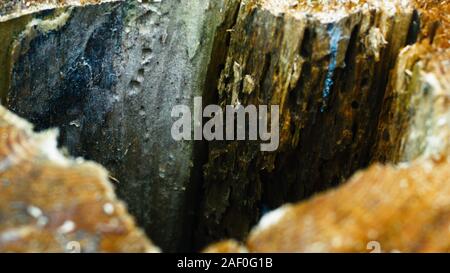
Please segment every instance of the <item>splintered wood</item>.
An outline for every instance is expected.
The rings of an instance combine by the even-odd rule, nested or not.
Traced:
[[[154,252],[158,251],[135,225],[134,220],[129,216],[123,203],[117,200],[105,170],[96,164],[67,158],[57,150],[57,131],[47,131],[39,134],[34,133],[31,125],[4,109],[0,106],[0,252]]]

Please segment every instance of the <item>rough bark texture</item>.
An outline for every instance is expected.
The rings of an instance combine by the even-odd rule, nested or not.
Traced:
[[[421,28],[418,43],[407,47],[401,52],[394,70],[391,75],[390,83],[384,100],[383,107],[373,159],[374,161],[401,162],[410,161],[420,157],[427,157],[435,155],[450,155],[450,43],[450,22],[448,16],[450,12],[450,4],[445,1],[416,1],[418,8],[418,23]]]
[[[399,51],[406,43],[413,12],[411,6],[396,2],[365,1],[343,5],[336,1],[329,1],[327,5],[291,3],[280,1],[247,1],[242,4],[236,24],[233,28],[226,62],[218,86],[218,100],[221,105],[251,104],[280,105],[281,145],[276,153],[260,153],[258,142],[231,142],[210,144],[208,163],[205,168],[205,187],[199,225],[198,237],[205,242],[226,237],[242,238],[259,217],[262,211],[279,206],[287,201],[295,201],[307,197],[316,192],[338,184],[355,171],[369,163],[371,150],[377,127],[378,118],[389,72]]]
[[[57,131],[48,131],[37,134],[34,133],[31,125],[11,113],[4,108],[0,106],[0,197],[0,252],[155,252],[159,250],[151,244],[140,229],[136,228],[134,221],[127,212],[124,204],[116,199],[113,188],[108,179],[107,172],[98,165],[80,160],[74,160],[64,157],[57,149]]]
[[[35,14],[20,18],[23,28],[10,30],[14,34],[12,50],[6,56],[10,75],[7,79],[7,105],[13,110],[36,124],[38,129],[57,127],[61,129],[60,143],[73,154],[101,162],[119,182],[118,193],[127,203],[139,222],[161,247],[169,251],[188,249],[191,243],[190,235],[200,179],[194,162],[197,156],[193,142],[175,142],[171,136],[171,110],[176,104],[191,105],[194,97],[202,95],[211,51],[214,30],[221,20],[224,2],[220,0],[211,0],[175,1],[121,1],[113,3],[101,1],[95,5],[79,6],[79,4]],[[6,21],[0,28],[4,27],[12,21]]]

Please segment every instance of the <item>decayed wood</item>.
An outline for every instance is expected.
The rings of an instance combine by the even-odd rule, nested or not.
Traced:
[[[218,85],[217,97],[220,105],[280,105],[281,138],[279,151],[272,153],[260,153],[258,142],[231,142],[210,144],[209,158],[205,168],[205,188],[199,226],[199,237],[205,241],[230,237],[239,238],[245,235],[264,210],[276,207],[287,201],[295,201],[337,184],[368,163],[389,72],[400,49],[406,44],[413,13],[413,7],[405,1],[352,1],[345,4],[341,1],[313,2],[256,0],[243,2],[236,23],[231,32],[231,41],[226,63]]]
[[[450,43],[450,3],[446,1],[415,1],[418,8],[418,17],[421,29],[418,43],[407,47],[400,53],[396,66],[391,75],[390,83],[384,100],[383,107],[373,159],[374,161],[393,162],[411,161],[419,157],[426,157],[436,155],[450,155]]]
[[[107,171],[93,163],[67,158],[57,150],[57,131],[47,131],[38,134],[34,133],[31,125],[0,106],[0,252],[155,252],[159,251],[135,225],[133,218],[128,214],[124,204],[116,198],[113,188],[109,181]]]

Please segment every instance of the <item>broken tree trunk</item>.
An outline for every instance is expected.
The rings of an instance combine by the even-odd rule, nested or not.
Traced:
[[[118,193],[127,203],[139,222],[164,250],[171,251],[189,249],[191,243],[190,234],[200,181],[198,171],[202,166],[195,166],[197,155],[202,150],[191,142],[175,142],[171,136],[172,117],[170,112],[174,106],[179,104],[191,106],[194,96],[202,95],[210,56],[214,31],[223,16],[225,3],[221,0],[165,1],[92,1],[94,5],[84,5],[85,1],[68,1],[65,7],[14,17],[2,17],[0,32],[9,39],[4,42],[9,52],[2,52],[1,63],[9,75],[1,80],[2,94],[7,97],[7,104],[10,109],[33,122],[39,130],[57,126],[61,131],[60,143],[73,154],[95,160],[104,165],[119,182]]]
[[[218,86],[217,97],[220,105],[280,105],[280,148],[274,153],[261,153],[258,142],[217,142],[210,144],[208,163],[205,168],[205,186],[197,236],[202,243],[226,237],[242,238],[265,210],[276,207],[287,201],[295,201],[339,183],[358,169],[368,164],[389,71],[393,66],[399,50],[406,44],[413,13],[413,7],[404,1],[352,1],[345,4],[339,1],[317,2],[281,1],[270,0],[260,1],[255,0],[243,2],[236,23],[231,32],[231,40],[226,61]]]
[[[93,163],[66,158],[57,148],[57,131],[48,131],[36,134],[29,123],[19,118],[0,106],[0,192],[0,252],[70,252],[74,253],[89,252],[155,252],[160,251],[151,244],[142,231],[136,227],[134,221],[127,212],[124,204],[116,199],[113,188],[109,181],[107,171]]]
[[[266,215],[252,231],[246,243],[246,249],[232,241],[219,243],[208,247],[205,251],[222,253],[233,251],[282,253],[299,252],[357,252],[361,253],[402,252],[450,252],[450,160],[443,158],[438,159],[419,160],[411,164],[399,167],[375,165],[364,171],[358,173],[347,183],[340,188],[320,195],[309,201],[293,205],[286,205]]]

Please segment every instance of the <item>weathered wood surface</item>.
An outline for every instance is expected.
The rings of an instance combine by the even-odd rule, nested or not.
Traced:
[[[226,1],[219,0],[169,1],[105,1],[67,1],[67,6],[57,10],[52,9],[0,23],[0,34],[9,36],[10,48],[7,54],[2,53],[2,64],[9,73],[6,78],[0,80],[3,95],[7,94],[7,104],[10,109],[33,122],[39,130],[54,127],[61,128],[60,143],[73,154],[95,160],[104,165],[118,181],[118,194],[124,199],[139,222],[164,250],[172,251],[189,249],[191,242],[190,238],[201,179],[201,166],[196,166],[196,159],[201,151],[193,141],[177,142],[171,138],[171,127],[174,120],[171,116],[172,107],[180,104],[192,106],[194,96],[202,95],[216,27],[224,17]]]
[[[383,110],[380,120],[377,139],[373,157],[373,161],[391,162],[405,162],[413,160],[419,157],[426,157],[440,155],[450,155],[450,26],[450,4],[446,1],[416,1],[418,9],[418,25],[420,29],[419,42],[403,49],[399,56],[395,69],[391,74],[390,81],[383,104]]]
[[[137,228],[133,219],[128,213],[124,204],[117,199],[112,186],[108,180],[108,173],[97,164],[65,157],[57,148],[57,131],[48,131],[36,134],[31,125],[0,106],[0,252],[155,252],[159,251],[146,237],[143,231]]]
[[[287,253],[292,252],[339,252],[377,253],[386,252],[450,252],[450,160],[443,158],[438,159],[420,160],[410,164],[396,167],[375,165],[364,171],[359,172],[347,183],[339,188],[317,196],[308,201],[293,205],[286,205],[266,215],[252,231],[244,247],[232,241],[225,241],[208,247],[205,251],[212,253],[223,253],[245,251],[252,253],[269,252]]]
[[[203,201],[199,223],[199,237],[206,242],[227,237],[242,238],[265,210],[277,207],[287,201],[297,201],[319,191],[338,184],[354,172],[368,164],[389,72],[393,66],[399,50],[406,44],[414,10],[406,1],[353,1],[343,5],[340,1],[328,1],[325,6],[318,2],[269,1],[245,1],[242,5],[235,25],[231,31],[231,40],[226,62],[218,86],[217,96],[220,105],[280,105],[281,140],[279,151],[272,153],[260,153],[258,142],[230,142],[209,144],[209,157],[205,169]]]

